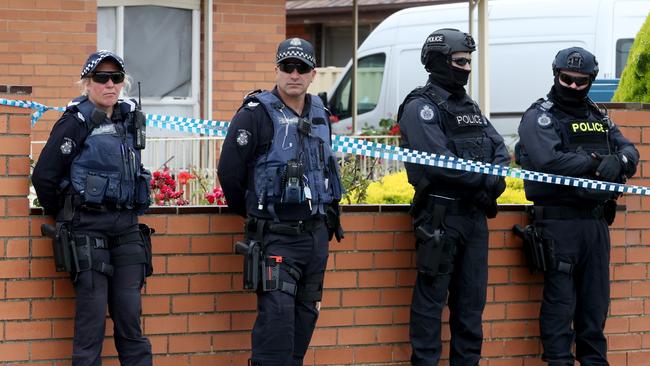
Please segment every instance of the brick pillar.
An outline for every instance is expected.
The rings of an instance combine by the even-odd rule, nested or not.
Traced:
[[[51,327],[41,322],[36,327],[44,329],[36,329],[27,322],[30,317],[30,297],[49,284],[40,284],[30,280],[30,255],[29,204],[28,200],[30,165],[29,157],[30,149],[31,110],[0,105],[0,358],[3,362],[24,361],[29,360],[29,344],[25,341],[36,333],[46,333]],[[0,98],[13,99],[25,99],[24,95],[0,93]],[[11,91],[14,89],[0,84],[0,91]],[[49,282],[50,290],[53,285]]]

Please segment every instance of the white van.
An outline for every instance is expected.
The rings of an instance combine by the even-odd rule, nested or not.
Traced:
[[[623,69],[633,40],[650,11],[650,0],[490,0],[488,4],[489,23],[491,120],[499,132],[510,141],[515,137],[520,116],[537,99],[546,95],[553,82],[551,63],[559,49],[574,46],[580,46],[594,53],[599,63],[599,79],[619,78]],[[409,8],[395,13],[379,24],[358,49],[358,106],[357,133],[365,125],[375,127],[382,118],[395,118],[399,105],[408,92],[426,82],[427,74],[420,62],[420,52],[423,41],[434,30],[447,27],[468,31],[468,4],[463,3]],[[346,67],[328,95],[328,106],[338,121],[332,124],[334,134],[351,134],[350,81],[351,62]],[[473,63],[473,72],[478,73],[477,63]],[[474,96],[478,96],[478,90],[474,84]],[[480,59],[480,54],[474,53],[474,59]],[[478,78],[474,75],[475,85]]]

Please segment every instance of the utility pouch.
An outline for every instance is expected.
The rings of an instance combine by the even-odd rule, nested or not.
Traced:
[[[152,251],[151,236],[155,233],[155,229],[148,227],[148,225],[140,223],[139,225],[139,229],[142,235],[144,246],[146,262],[145,265],[146,265],[145,276],[147,277],[153,274]]]
[[[280,256],[266,256],[263,261],[264,265],[262,269],[262,290],[265,292],[274,291],[280,289],[280,268],[283,258]]]
[[[611,200],[606,200],[603,205],[603,216],[608,226],[611,226],[615,219],[616,213],[617,204],[616,200],[610,199]]]
[[[102,204],[105,194],[106,188],[108,184],[108,177],[103,177],[98,175],[92,174],[88,174],[86,178],[86,183],[85,188],[83,193],[84,199],[86,203],[95,204]]]
[[[244,270],[243,271],[243,288],[256,291],[259,285],[260,273],[259,271],[261,266],[260,262],[261,256],[261,247],[259,242],[254,240],[248,240],[244,242],[237,242],[235,245],[235,252],[238,254],[243,255]]]
[[[79,265],[73,246],[74,246],[74,241],[71,236],[66,224],[59,222],[54,226],[46,224],[41,224],[41,232],[43,236],[46,236],[52,239],[53,250],[55,265],[56,272],[77,272]]]

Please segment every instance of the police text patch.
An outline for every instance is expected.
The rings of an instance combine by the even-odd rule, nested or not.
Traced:
[[[249,142],[251,134],[249,131],[243,129],[239,129],[237,133],[236,141],[239,146],[246,146]]]

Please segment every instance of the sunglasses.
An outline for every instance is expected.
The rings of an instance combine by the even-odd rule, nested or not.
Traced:
[[[464,66],[471,63],[472,60],[469,58],[461,57],[457,57],[459,58],[451,58],[451,61],[455,63],[460,66]]]
[[[114,84],[118,84],[123,82],[125,78],[125,73],[121,71],[116,72],[96,72],[91,75],[91,79],[97,83],[103,84],[107,83],[109,79],[113,81]]]
[[[313,68],[304,63],[280,63],[279,62],[278,67],[282,72],[290,74],[295,70],[297,70],[299,74],[305,74],[311,71]]]
[[[589,84],[591,80],[589,76],[572,76],[564,73],[560,73],[559,75],[559,79],[564,83],[569,86],[574,83],[578,86],[583,86]]]

